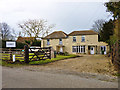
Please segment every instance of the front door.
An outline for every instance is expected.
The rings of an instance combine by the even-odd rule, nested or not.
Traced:
[[[102,54],[106,54],[106,46],[101,46],[101,52]]]
[[[60,52],[63,52],[63,48],[61,46],[60,48]]]
[[[93,54],[94,54],[94,47],[91,47],[90,49],[90,53]]]

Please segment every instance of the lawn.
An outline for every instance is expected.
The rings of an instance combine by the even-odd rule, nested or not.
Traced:
[[[65,56],[61,55],[57,55],[56,58],[49,59],[38,61],[34,61],[28,63],[31,65],[44,64],[56,61],[70,58],[74,58],[78,56],[76,55],[70,54],[72,55]]]
[[[56,58],[48,59],[45,60],[35,61],[34,60],[30,61],[28,65],[36,65],[45,64],[56,61],[65,59],[79,57],[76,55],[71,54],[67,56],[61,55],[56,55]],[[27,65],[23,63],[22,64],[18,63],[12,63],[12,64],[5,61],[3,61],[1,62],[0,60],[0,64],[2,64],[4,66],[16,66]],[[24,61],[24,57],[16,57],[16,59],[20,61],[20,62]],[[9,56],[3,56],[7,58],[8,57],[9,59]],[[20,55],[16,54],[14,55],[18,56]],[[5,60],[5,58],[2,58],[2,60]],[[1,54],[4,55],[9,55],[7,54]],[[30,59],[32,56],[29,56]],[[31,55],[31,54],[30,53],[30,55]]]

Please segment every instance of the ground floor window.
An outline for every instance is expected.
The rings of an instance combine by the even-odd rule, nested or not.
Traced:
[[[81,53],[85,53],[85,46],[72,46],[72,52]]]
[[[76,52],[77,51],[77,47],[76,46],[72,46],[72,52]]]
[[[101,52],[99,53],[106,54],[106,46],[101,46]]]
[[[101,46],[101,51],[106,51],[106,47],[105,46]]]
[[[85,53],[85,46],[81,46],[81,52],[79,53]]]

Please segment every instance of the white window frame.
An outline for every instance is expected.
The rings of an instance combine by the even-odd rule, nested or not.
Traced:
[[[47,39],[47,45],[50,45],[50,39]],[[48,42],[48,40],[49,40],[49,41]]]
[[[77,46],[72,46],[72,52],[75,53],[76,53],[77,49]],[[73,49],[74,47],[75,51]]]
[[[59,44],[62,45],[62,38],[60,38],[59,41]],[[61,42],[60,40],[61,39]]]
[[[85,53],[85,46],[81,46],[80,50],[81,52],[79,53]]]
[[[84,45],[82,46],[72,46],[72,52],[75,53],[85,53],[85,46]],[[77,50],[73,51],[73,48]],[[78,47],[78,48],[77,49],[77,47]]]
[[[81,42],[86,42],[85,41],[85,35],[82,35],[81,38]],[[84,37],[84,41],[83,40]]]
[[[75,42],[76,42],[76,36],[73,36],[73,42]],[[74,41],[74,40],[75,40],[75,41]]]

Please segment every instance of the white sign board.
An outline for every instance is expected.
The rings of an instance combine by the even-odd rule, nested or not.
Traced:
[[[6,41],[6,47],[16,47],[16,42],[14,41]]]

